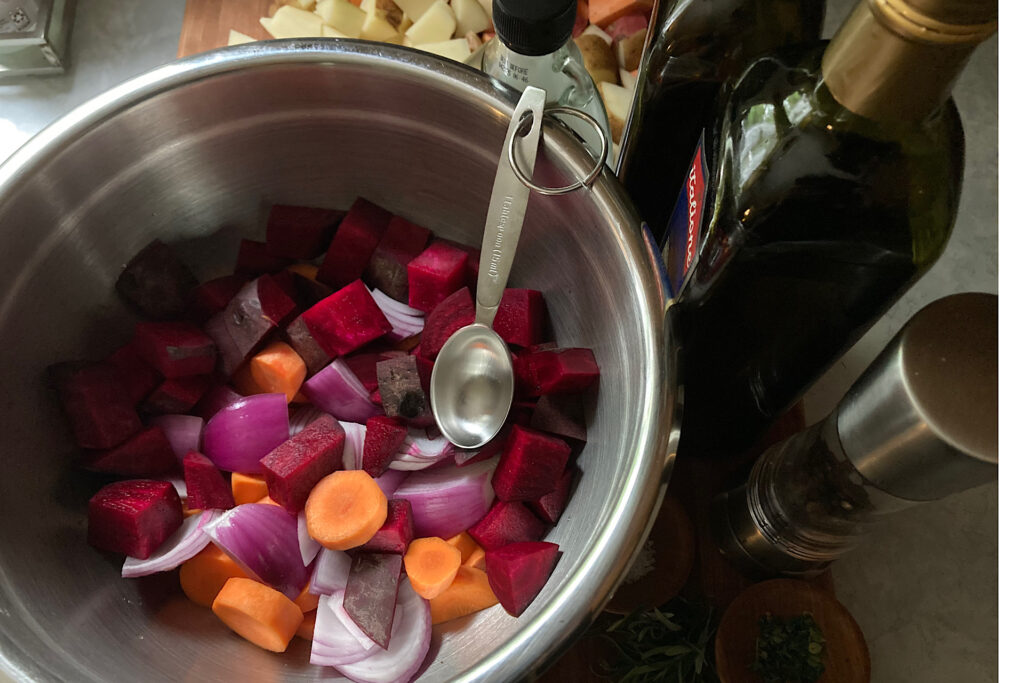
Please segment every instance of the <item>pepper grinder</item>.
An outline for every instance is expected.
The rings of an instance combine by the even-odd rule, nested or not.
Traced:
[[[828,417],[768,449],[757,460],[745,484],[716,497],[712,504],[712,529],[720,551],[736,565],[755,575],[812,576],[855,546],[873,525],[890,513],[978,486],[996,478],[998,459],[998,296],[971,292],[944,297],[916,313],[861,376]]]

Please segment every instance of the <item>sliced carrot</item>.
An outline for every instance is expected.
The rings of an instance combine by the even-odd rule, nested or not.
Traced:
[[[287,266],[286,270],[297,274],[311,281],[316,282],[318,271],[318,267],[312,264],[306,263],[298,263]]]
[[[265,392],[256,382],[252,374],[250,363],[246,362],[231,376],[231,381],[238,392],[245,396],[249,396]]]
[[[283,594],[268,586],[248,578],[230,578],[214,600],[212,607],[215,614],[236,633],[258,646],[273,652],[283,652],[304,620],[302,610]]]
[[[284,393],[288,402],[292,401],[306,377],[306,366],[300,355],[290,345],[277,340],[255,355],[250,362],[250,372],[253,380],[263,393]]]
[[[212,606],[215,598],[229,579],[246,577],[244,570],[214,544],[210,543],[198,554],[181,565],[179,579],[182,588],[188,598],[198,604],[208,607]]]
[[[416,538],[409,545],[404,558],[404,566],[412,588],[425,599],[433,599],[447,589],[453,582],[461,564],[462,555],[458,548],[438,537]]]
[[[316,610],[317,609],[320,597],[319,595],[314,595],[309,593],[309,586],[308,584],[294,601],[296,604],[305,613]]]
[[[470,535],[464,531],[445,541],[459,549],[461,556],[461,565],[477,568],[482,568],[484,556],[484,551]]]
[[[458,571],[452,584],[442,593],[430,601],[432,624],[438,624],[470,614],[495,605],[499,602],[488,582],[487,575],[482,571],[471,567],[461,566]]]
[[[305,510],[309,535],[325,547],[334,550],[347,550],[366,543],[381,528],[387,517],[387,499],[377,483],[363,470],[348,470],[335,472],[321,479],[312,490],[307,499]]]
[[[265,504],[276,505],[280,507],[280,504],[275,501],[267,495],[254,503],[261,504]]]
[[[263,477],[258,475],[251,475],[234,472],[231,475],[231,480],[232,494],[236,505],[250,503],[254,503],[269,495],[268,487]]]
[[[316,619],[316,610],[313,610],[304,614],[304,618],[295,635],[306,640],[312,641]]]

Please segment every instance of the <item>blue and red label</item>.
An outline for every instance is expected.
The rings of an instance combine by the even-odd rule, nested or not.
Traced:
[[[704,147],[704,139],[703,134],[692,157],[689,170],[668,224],[663,254],[674,296],[678,295],[694,262],[704,237],[703,215],[707,190],[708,171]]]

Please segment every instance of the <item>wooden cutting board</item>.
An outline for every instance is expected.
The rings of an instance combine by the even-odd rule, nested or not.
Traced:
[[[187,0],[183,24],[179,42],[178,57],[188,56],[227,45],[229,32],[233,29],[261,40],[271,38],[259,22],[259,18],[272,14],[272,8],[277,4],[272,0]]]

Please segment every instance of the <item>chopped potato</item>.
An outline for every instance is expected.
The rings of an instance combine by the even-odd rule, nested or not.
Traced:
[[[468,42],[466,38],[458,38],[456,39],[432,43],[421,44],[414,46],[418,49],[451,59],[455,61],[463,62],[470,57],[471,51]]]
[[[394,0],[395,2],[411,20],[414,23],[420,19],[430,8],[436,0]]]
[[[229,46],[252,42],[256,42],[256,39],[248,35],[235,30],[231,29],[229,33],[228,42]]]
[[[490,18],[477,0],[451,0],[451,6],[457,22],[455,33],[459,35],[464,35],[471,32],[475,34],[491,29],[491,22]]]
[[[359,37],[366,18],[366,13],[358,7],[352,4],[347,0],[320,0],[316,6],[316,14],[320,16],[327,25],[347,37]]]
[[[406,37],[415,45],[445,41],[451,38],[455,31],[457,22],[454,13],[445,0],[436,0],[432,6],[406,31]]]
[[[600,82],[599,88],[608,116],[613,142],[620,142],[623,131],[632,103],[633,92],[619,85],[607,82]]]
[[[290,5],[286,5],[279,8],[274,14],[272,18],[261,18],[260,22],[273,38],[288,38],[321,37],[323,21],[319,16],[311,12],[298,9]]]

